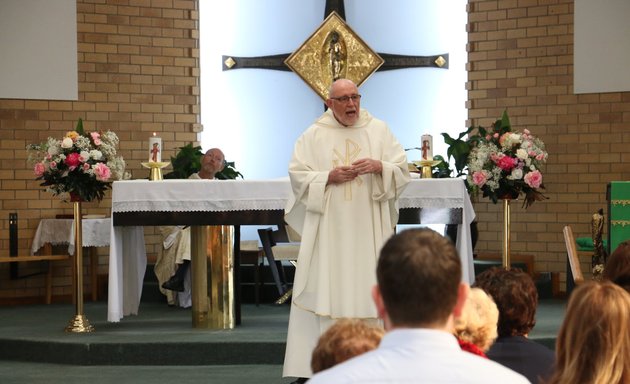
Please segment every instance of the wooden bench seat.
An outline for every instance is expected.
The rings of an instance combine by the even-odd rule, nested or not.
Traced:
[[[23,262],[46,261],[48,262],[48,269],[46,277],[46,304],[50,304],[52,299],[52,265],[51,261],[62,260],[67,260],[72,257],[69,255],[29,255],[25,256],[19,255],[17,256],[0,256],[0,263]]]

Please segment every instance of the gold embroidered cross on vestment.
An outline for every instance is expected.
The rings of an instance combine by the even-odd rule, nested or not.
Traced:
[[[334,156],[333,161],[333,168],[341,165],[350,166],[357,158],[361,150],[360,146],[355,142],[349,139],[345,139],[345,154],[343,154],[336,149],[333,149]],[[344,200],[352,200],[352,187],[350,182],[344,184]],[[360,187],[362,183],[361,177],[358,177],[354,179]]]

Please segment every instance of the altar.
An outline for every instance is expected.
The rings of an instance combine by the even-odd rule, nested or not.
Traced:
[[[289,177],[271,180],[164,180],[159,182],[145,180],[115,181],[112,186],[112,226],[110,243],[108,321],[117,323],[125,316],[137,314],[142,290],[142,283],[146,267],[146,254],[142,226],[165,225],[189,225],[193,226],[212,225],[283,225],[284,209],[291,193]],[[456,245],[462,261],[462,280],[471,284],[474,279],[470,225],[475,216],[465,185],[461,179],[413,179],[399,198],[400,217],[399,224],[460,224],[457,237]],[[238,230],[235,232],[235,245],[239,240]]]

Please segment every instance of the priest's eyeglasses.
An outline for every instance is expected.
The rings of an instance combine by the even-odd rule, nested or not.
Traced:
[[[350,100],[352,100],[352,102],[356,102],[360,100],[361,99],[361,95],[359,94],[353,94],[355,95],[336,97],[330,97],[330,99],[336,100],[343,103],[347,103]]]

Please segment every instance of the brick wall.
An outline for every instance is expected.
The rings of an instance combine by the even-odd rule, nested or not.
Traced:
[[[197,141],[199,114],[198,0],[77,0],[78,65],[79,101],[63,101],[0,99],[0,219],[2,223],[0,234],[0,254],[8,256],[9,248],[8,216],[10,212],[19,212],[19,254],[27,254],[36,228],[41,218],[51,218],[58,214],[72,214],[72,206],[53,197],[39,187],[27,162],[26,144],[42,142],[49,136],[58,138],[75,127],[78,117],[83,119],[86,130],[111,130],[117,133],[121,142],[119,152],[125,159],[134,179],[148,177],[148,170],[141,168],[140,161],[146,161],[148,137],[155,131],[163,138],[164,147],[163,158],[168,160],[180,146]],[[0,267],[0,298],[43,295],[43,276],[9,281],[8,265],[3,263]],[[69,295],[71,291],[69,275],[71,268],[61,266],[55,275],[53,295]],[[109,214],[111,202],[109,192],[103,201],[84,204],[84,212]],[[148,253],[154,253],[157,236],[152,228],[147,227]],[[100,273],[107,274],[107,250],[100,250]],[[22,271],[38,267],[25,265],[20,267]]]
[[[573,95],[573,17],[574,5],[572,0],[469,0],[468,5],[468,121],[469,126],[489,126],[507,108],[513,127],[518,130],[528,129],[544,141],[550,156],[543,174],[549,200],[536,203],[526,211],[517,202],[512,209],[512,249],[514,253],[534,254],[536,271],[559,271],[561,282],[565,281],[566,254],[561,228],[569,223],[577,236],[590,236],[590,216],[599,208],[606,208],[606,184],[614,180],[630,180],[630,169],[627,165],[630,156],[630,92]],[[477,252],[500,252],[502,245],[502,207],[480,200],[474,204],[479,221],[480,237]]]

